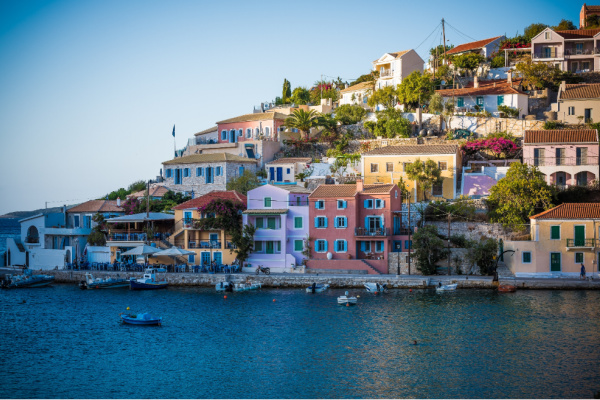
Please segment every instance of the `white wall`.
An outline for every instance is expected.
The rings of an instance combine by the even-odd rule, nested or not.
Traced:
[[[87,246],[87,261],[91,263],[92,262],[96,262],[103,263],[110,262],[110,246]]]
[[[30,250],[29,259],[29,268],[36,270],[39,269],[51,270],[57,267],[60,269],[64,268],[65,264],[65,256],[68,249],[72,255],[73,248],[69,246],[62,250],[44,249],[40,249]]]

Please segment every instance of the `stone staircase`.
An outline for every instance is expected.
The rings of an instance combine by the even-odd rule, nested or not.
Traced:
[[[362,261],[368,268],[369,274],[376,274],[380,275],[382,274],[378,271],[365,260],[363,259],[359,260]]]

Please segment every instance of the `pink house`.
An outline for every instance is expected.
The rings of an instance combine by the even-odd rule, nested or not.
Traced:
[[[526,131],[523,140],[523,160],[525,164],[536,166],[546,177],[547,183],[556,185],[562,188],[575,185],[585,185],[598,178],[599,166],[599,156],[598,133],[596,129],[571,129],[567,130],[536,130]]]
[[[309,231],[311,250],[311,258],[306,265],[311,269],[357,270],[373,274],[388,273],[388,252],[400,251],[409,245],[406,229],[402,227],[401,216],[394,212],[401,210],[402,199],[400,191],[395,184],[386,184],[364,185],[361,179],[355,184],[331,185],[320,185],[309,197]]]
[[[278,141],[279,134],[282,130],[282,127],[287,116],[276,112],[247,114],[217,122],[218,136],[218,143],[233,143],[256,140],[269,140]]]

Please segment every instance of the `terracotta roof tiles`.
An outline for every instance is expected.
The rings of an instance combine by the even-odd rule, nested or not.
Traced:
[[[117,206],[117,201],[105,200],[91,200],[84,203],[78,205],[67,210],[68,213],[93,212],[93,213],[102,212],[121,212],[125,211],[119,206]]]
[[[322,184],[317,187],[309,197],[314,199],[317,198],[321,198],[334,197],[338,198],[353,197],[356,193],[356,184],[342,184],[334,185]]]
[[[438,145],[417,145],[395,146],[388,146],[372,150],[363,154],[363,156],[390,155],[422,155],[449,154],[456,154],[459,148],[459,145],[449,145],[442,144]]]
[[[375,83],[373,81],[369,81],[367,82],[362,82],[355,85],[349,87],[340,91],[340,93],[345,93],[357,91],[362,90],[373,90],[374,88]]]
[[[566,84],[565,90],[561,91],[560,100],[573,99],[600,99],[600,83],[595,83],[589,84],[582,83],[578,84]]]
[[[497,39],[501,38],[501,36],[486,39],[472,42],[459,45],[450,50],[445,53],[449,55],[456,54],[473,50],[481,48]]]
[[[529,130],[525,132],[523,143],[525,144],[544,143],[598,143],[598,132],[594,129],[565,129],[563,130]]]
[[[221,162],[256,163],[257,160],[236,155],[227,153],[215,153],[211,154],[195,154],[176,158],[162,163],[165,165],[188,164],[210,163]]]
[[[216,126],[213,127],[196,133],[195,132],[194,136],[198,136],[209,133],[216,132],[218,131],[218,127]]]
[[[195,209],[203,206],[207,204],[211,201],[215,199],[225,199],[229,200],[242,202],[246,207],[247,201],[247,197],[234,190],[235,191],[213,191],[201,196],[180,204],[174,207],[173,210]]]
[[[596,34],[600,32],[600,29],[579,29],[575,30],[554,31],[554,32],[566,39],[576,39],[593,38]]]
[[[600,203],[564,203],[551,209],[530,217],[530,219],[569,219],[573,220],[588,219],[600,219]]]
[[[527,95],[525,93],[512,87],[512,86],[508,84],[507,80],[499,80],[487,81],[483,80],[479,82],[479,88],[473,88],[473,83],[469,83],[465,88],[436,90],[435,92],[439,94],[443,97],[464,96],[502,95],[507,94],[520,94]],[[519,85],[520,81],[514,82],[513,80],[513,85]]]
[[[266,164],[282,164],[301,163],[308,163],[312,162],[312,158],[308,157],[285,157],[276,160],[265,163]]]
[[[217,122],[217,124],[223,124],[240,122],[255,121],[273,120],[274,119],[285,120],[288,116],[280,113],[274,112],[266,112],[260,113],[247,114],[240,116],[224,120]]]

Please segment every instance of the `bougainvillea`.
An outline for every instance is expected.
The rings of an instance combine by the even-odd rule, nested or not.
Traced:
[[[508,139],[500,137],[485,139],[476,139],[463,144],[462,149],[466,155],[473,155],[479,152],[485,151],[493,153],[493,155],[499,158],[506,158],[512,156],[517,153],[520,149],[514,142]]]
[[[240,202],[227,199],[214,199],[205,205],[198,208],[199,212],[207,217],[195,221],[194,227],[197,229],[223,229],[230,234],[241,230],[242,216],[241,217],[242,211],[246,209],[245,205]]]

